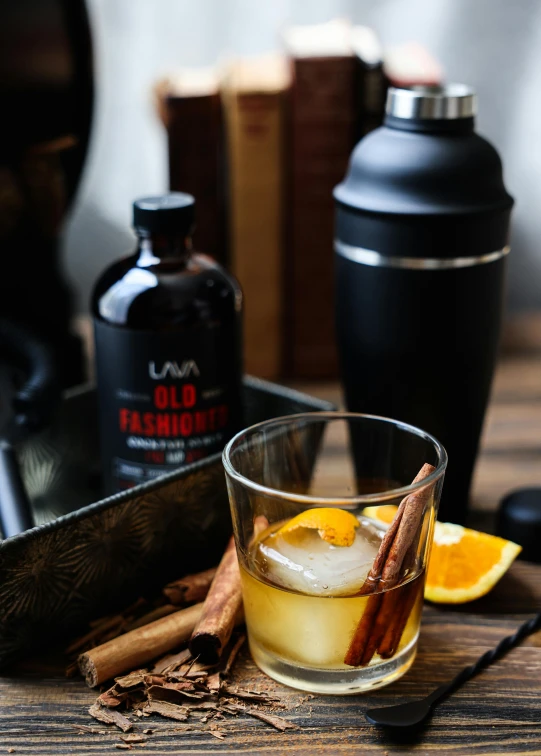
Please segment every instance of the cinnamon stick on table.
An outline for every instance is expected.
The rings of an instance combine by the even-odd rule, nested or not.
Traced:
[[[433,487],[429,485],[418,490],[403,499],[393,520],[383,539],[369,574],[361,590],[361,595],[370,594],[366,605],[343,662],[351,666],[365,666],[370,662],[374,654],[379,651],[384,658],[388,658],[395,653],[408,618],[417,597],[413,587],[406,586],[398,591],[388,590],[397,585],[405,569],[411,570],[414,566],[424,510]],[[412,483],[418,483],[430,475],[436,469],[431,465],[425,464]],[[384,587],[386,592],[374,592]]]
[[[203,605],[202,616],[192,635],[189,646],[193,655],[199,657],[206,663],[213,664],[217,662],[229,640],[234,626],[243,620],[243,612],[240,573],[234,539],[232,535]],[[250,543],[253,544],[264,532],[269,526],[269,522],[265,515],[256,515],[253,522],[253,533]]]
[[[206,663],[216,663],[220,657],[231,636],[237,618],[242,609],[242,600],[240,574],[234,540],[232,536],[219,565],[202,608],[201,616],[192,634],[189,646],[194,657],[199,657]]]
[[[204,600],[216,573],[216,568],[214,567],[205,571],[189,575],[168,584],[163,590],[164,596],[174,605],[181,606],[186,604],[199,602]]]
[[[187,608],[175,612],[144,626],[135,629],[90,650],[80,655],[77,660],[80,671],[89,686],[94,687],[124,672],[142,667],[152,660],[164,654],[188,640],[202,613],[203,604],[199,603]]]

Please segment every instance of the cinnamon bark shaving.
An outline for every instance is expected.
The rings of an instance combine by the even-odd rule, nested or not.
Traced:
[[[229,672],[243,640],[242,636],[231,643],[219,664],[211,668],[212,674],[197,669],[198,663],[196,659],[191,659],[191,663],[184,663],[179,670],[166,671],[160,674],[138,670],[117,678],[113,686],[99,696],[100,704],[96,704],[91,713],[102,721],[120,726],[121,722],[132,724],[118,713],[119,708],[131,710],[140,718],[155,715],[182,722],[188,720],[191,714],[202,711],[203,717],[198,721],[204,725],[213,718],[219,719],[225,716],[237,716],[240,712],[256,717],[277,729],[284,730],[294,726],[281,718],[241,704],[242,700],[261,707],[276,707],[280,700],[267,693],[241,688],[224,680],[225,670]],[[180,674],[183,667],[186,674],[207,675],[194,680]],[[186,661],[186,655],[179,652],[178,657]],[[156,662],[154,669],[164,665]]]
[[[132,672],[128,675],[121,677],[117,677],[115,681],[117,686],[125,690],[138,686],[142,685],[147,675],[146,670],[137,670]]]
[[[188,718],[188,714],[186,709],[169,702],[156,700],[153,699],[148,701],[145,712],[158,714],[164,717],[178,721],[186,721]]]
[[[269,704],[277,702],[279,699],[272,697],[268,694],[245,690],[239,688],[226,683],[222,685],[221,690],[224,694],[245,700]]]
[[[225,665],[223,672],[224,677],[228,677],[230,673],[232,667],[241,648],[246,640],[246,635],[241,634],[234,645],[230,651],[229,656]]]
[[[89,714],[97,720],[106,724],[113,724],[120,728],[123,732],[127,732],[132,729],[133,725],[128,719],[115,710],[111,711],[110,709],[100,706],[100,704],[96,703],[89,708]]]
[[[206,681],[206,685],[208,689],[211,693],[218,693],[220,690],[222,685],[221,674],[220,672],[217,672],[212,675],[208,676]]]
[[[223,719],[224,714],[235,716],[242,710],[249,714],[259,711],[237,705],[233,699],[250,701],[263,706],[276,706],[277,699],[263,693],[238,688],[225,682],[245,640],[245,635],[237,637],[225,647],[222,658],[212,663],[203,663],[187,649],[169,652],[187,639],[186,631],[191,622],[193,627],[202,611],[202,605],[195,605],[186,609],[174,612],[136,628],[109,643],[90,650],[80,657],[79,663],[90,684],[97,684],[116,675],[114,685],[102,694],[91,710],[91,715],[103,722],[131,727],[131,723],[118,712],[119,708],[130,710],[140,719],[155,714],[178,721],[185,721],[193,711],[206,710],[202,720]],[[239,619],[239,611],[233,612],[230,605],[232,593],[241,592],[236,556],[232,540],[222,561],[226,579],[217,583],[216,592],[222,591],[229,609],[225,632],[220,632],[220,643],[225,644],[232,632],[231,615],[234,623]],[[269,525],[267,519],[261,516],[254,520],[254,539]],[[156,657],[157,653],[166,654],[153,663],[151,670],[139,668]],[[278,729],[287,729],[289,725],[278,725],[279,717],[272,721],[260,718]],[[153,610],[142,617],[146,621],[157,617]],[[133,618],[125,618],[124,629],[133,622]],[[170,607],[158,608],[158,613],[169,612]],[[237,574],[233,582],[226,575]],[[213,607],[219,615],[219,602]]]
[[[270,725],[276,729],[283,732],[288,729],[298,729],[298,725],[274,714],[270,714],[247,706],[243,711],[247,714],[264,722]]]
[[[129,694],[128,692],[122,692],[112,689],[101,694],[98,698],[98,703],[103,706],[106,706],[110,708],[118,707],[120,704],[128,698]]]
[[[148,696],[154,700],[164,700],[172,702],[179,701],[185,702],[186,699],[191,700],[199,700],[204,698],[205,694],[201,692],[191,691],[181,687],[179,683],[168,683],[166,682],[160,685],[151,685],[146,691]]]
[[[153,673],[160,674],[176,670],[192,658],[191,653],[188,648],[174,654],[169,654],[156,662],[152,670]]]

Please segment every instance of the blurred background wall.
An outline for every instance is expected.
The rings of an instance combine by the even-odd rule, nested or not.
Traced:
[[[509,306],[515,312],[541,308],[541,154],[540,98],[541,84],[541,4],[536,0],[323,0],[88,0],[94,36],[97,94],[93,136],[84,178],[65,236],[64,259],[69,277],[77,293],[78,311],[85,312],[92,283],[107,263],[129,251],[133,243],[130,228],[131,201],[138,196],[167,189],[167,159],[165,134],[154,108],[150,91],[156,79],[180,66],[210,65],[230,54],[253,54],[280,48],[280,30],[288,23],[318,23],[337,16],[349,17],[354,23],[373,26],[385,47],[415,40],[426,46],[440,60],[448,79],[469,83],[478,90],[480,103],[478,129],[494,143],[504,158],[507,186],[516,199],[510,265]]]

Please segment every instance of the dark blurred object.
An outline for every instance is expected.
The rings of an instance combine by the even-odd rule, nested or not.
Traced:
[[[209,254],[225,265],[227,258],[227,239],[225,223],[223,119],[218,76],[212,69],[185,69],[175,76],[157,83],[155,94],[158,111],[167,131],[169,159],[169,190],[192,194],[197,200],[197,223],[193,238],[194,248]]]
[[[23,330],[0,320],[0,348],[3,360],[0,369],[0,475],[0,527],[3,537],[7,538],[25,531],[34,525],[31,506],[21,476],[14,445],[23,442],[30,435],[46,426],[51,418],[53,408],[59,399],[60,394],[49,349]]]
[[[520,558],[541,564],[541,488],[527,488],[514,491],[508,494],[503,498],[499,508],[496,534],[501,537],[512,541],[523,547]]]
[[[20,0],[0,4],[0,93],[2,105],[2,120],[0,131],[0,256],[2,267],[2,280],[0,286],[0,317],[22,324],[49,348],[64,386],[80,383],[84,377],[82,345],[70,331],[70,295],[60,272],[59,257],[59,233],[79,182],[88,145],[93,101],[93,88],[90,33],[84,0]]]
[[[357,141],[365,135],[382,124],[388,81],[384,71],[383,52],[378,36],[372,28],[364,26],[354,26],[351,33],[353,52],[356,59],[356,120],[355,137]]]

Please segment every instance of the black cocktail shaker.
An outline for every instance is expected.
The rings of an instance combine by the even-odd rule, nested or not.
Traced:
[[[497,353],[501,321],[510,214],[513,202],[503,184],[501,160],[493,147],[473,131],[477,100],[472,90],[462,85],[450,85],[436,89],[389,90],[384,125],[363,138],[354,150],[346,179],[335,188],[336,314],[338,344],[346,403],[350,410],[388,416],[419,426],[437,437],[447,449],[449,462],[439,519],[461,523],[465,520],[472,474]]]

